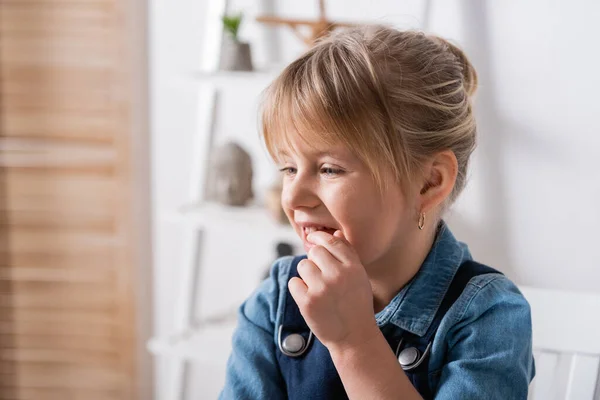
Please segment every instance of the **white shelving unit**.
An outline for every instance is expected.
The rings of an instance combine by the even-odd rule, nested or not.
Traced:
[[[186,206],[171,213],[162,215],[162,221],[182,226],[186,233],[183,245],[185,258],[181,276],[179,280],[181,287],[178,304],[174,312],[175,322],[180,321],[179,326],[170,334],[163,337],[154,337],[147,343],[147,348],[154,355],[168,358],[170,365],[170,382],[166,399],[181,399],[184,392],[184,378],[188,362],[193,362],[196,367],[209,372],[225,371],[227,358],[231,351],[231,338],[237,322],[237,308],[224,310],[215,315],[194,320],[191,315],[194,301],[198,295],[197,283],[201,268],[216,267],[204,265],[200,263],[204,233],[226,233],[230,230],[247,231],[254,236],[259,235],[263,244],[274,247],[277,242],[287,242],[299,249],[301,242],[292,227],[275,221],[265,208],[259,205],[252,205],[245,207],[229,207],[213,203],[205,203],[200,205]],[[231,294],[223,292],[223,296],[230,298]],[[211,382],[213,386],[223,382]],[[236,290],[232,288],[223,288],[232,291]]]
[[[280,69],[278,66],[274,66],[268,69],[248,72],[246,71],[225,71],[201,72],[193,73],[191,78],[202,85],[210,85],[217,89],[226,89],[230,87],[238,88],[241,86],[252,85],[261,88],[267,87],[267,85],[275,79]]]
[[[231,345],[231,337],[236,326],[236,322],[234,318],[230,318],[227,322],[217,325],[212,325],[209,327],[195,329],[177,336],[166,338],[154,338],[149,341],[148,347],[153,354],[166,355],[174,359],[181,361],[192,361],[219,368],[225,368]]]
[[[277,223],[264,207],[259,205],[251,205],[244,207],[229,207],[214,203],[205,203],[200,205],[185,206],[177,212],[172,214],[167,214],[163,217],[165,222],[176,223],[185,225],[193,229],[212,229],[217,230],[222,229],[226,230],[234,228],[237,229],[251,229],[254,234],[262,235],[272,241],[286,241],[295,243],[300,242],[293,228],[288,224]]]
[[[220,375],[214,371],[225,371],[226,361],[231,349],[231,337],[236,325],[236,310],[230,309],[211,317],[201,316],[199,320],[194,320],[193,311],[198,292],[198,278],[205,275],[199,269],[219,268],[218,262],[213,265],[201,265],[201,254],[206,233],[233,230],[237,232],[247,231],[254,237],[260,236],[260,242],[273,247],[278,242],[287,242],[299,249],[300,241],[291,226],[277,223],[266,209],[258,204],[244,207],[229,207],[204,201],[205,184],[208,171],[208,161],[214,142],[214,131],[220,92],[246,90],[258,93],[274,80],[281,70],[279,65],[251,72],[225,71],[215,70],[221,42],[220,16],[226,12],[227,0],[211,0],[207,18],[213,25],[206,27],[205,37],[211,40],[205,46],[206,53],[203,58],[203,70],[187,75],[191,84],[196,85],[198,92],[197,127],[191,178],[187,198],[182,200],[182,208],[158,215],[161,221],[180,226],[185,234],[181,243],[184,259],[180,269],[181,273],[177,280],[180,285],[173,313],[173,330],[168,336],[152,338],[147,344],[148,350],[154,355],[168,361],[168,374],[166,388],[160,400],[181,400],[185,393],[185,379],[188,362],[193,362],[212,377]],[[234,297],[225,291],[236,289],[224,287],[223,296]],[[213,390],[221,382],[211,381],[210,384]]]
[[[200,263],[204,234],[209,232],[246,231],[254,235],[260,235],[262,242],[274,248],[277,242],[287,242],[298,248],[301,242],[291,226],[282,224],[276,221],[266,208],[260,205],[250,205],[243,207],[232,207],[201,201],[207,172],[207,163],[199,163],[193,167],[187,204],[177,209],[159,216],[162,221],[181,226],[185,232],[182,245],[185,259],[181,268],[182,273],[178,280],[181,285],[174,314],[173,333],[165,337],[155,337],[148,342],[147,348],[153,355],[169,358],[169,375],[167,392],[165,396],[168,400],[179,400],[184,395],[186,368],[190,360],[208,371],[224,371],[227,359],[231,349],[231,339],[236,323],[235,313],[231,312],[215,317],[220,320],[226,320],[215,324],[208,321],[197,323],[192,321],[192,308],[198,292],[197,284],[200,273],[199,269],[208,267]],[[276,72],[259,71],[255,72],[234,72],[218,71],[193,74],[192,80],[199,86],[199,113],[196,152],[198,161],[207,161],[213,144],[213,135],[216,101],[219,92],[246,86],[257,92],[265,88],[277,76]]]

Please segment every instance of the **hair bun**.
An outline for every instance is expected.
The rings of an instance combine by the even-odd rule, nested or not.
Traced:
[[[468,96],[472,96],[476,92],[478,85],[478,77],[475,69],[463,51],[463,50],[449,41],[439,36],[429,36],[435,41],[436,41],[447,49],[451,53],[452,53],[460,65],[462,70],[463,80],[463,85]]]
[[[471,96],[476,92],[478,85],[478,77],[475,69],[465,54],[460,48],[448,41],[444,40],[450,52],[456,57],[460,64],[462,68],[465,89],[468,95]]]

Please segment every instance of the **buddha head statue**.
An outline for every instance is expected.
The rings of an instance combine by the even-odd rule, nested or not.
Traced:
[[[243,206],[253,197],[252,184],[252,178],[253,174],[251,156],[239,145],[233,142],[229,142],[215,149],[211,156],[207,190],[207,200],[214,201],[225,205],[234,206]]]

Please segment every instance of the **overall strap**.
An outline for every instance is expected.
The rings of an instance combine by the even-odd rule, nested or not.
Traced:
[[[460,265],[433,320],[427,332],[424,336],[428,342],[433,339],[443,318],[451,307],[458,299],[471,279],[477,276],[491,273],[502,274],[502,273],[492,268],[474,261],[469,260]]]
[[[433,340],[442,320],[452,305],[456,302],[463,292],[470,280],[476,276],[493,273],[498,274],[503,274],[492,268],[476,262],[469,260],[460,265],[426,333],[421,337],[408,333],[404,335],[402,348],[415,347],[421,354],[425,354],[430,347]],[[425,399],[433,398],[428,378],[429,376],[429,360],[424,359],[421,365],[413,370],[405,371],[414,386]]]
[[[287,289],[281,322],[279,326],[276,355],[280,369],[286,385],[287,396],[288,400],[348,400],[341,380],[334,365],[328,350],[311,332],[303,318],[296,303]],[[288,279],[299,276],[297,270],[298,263],[307,256],[293,258]]]
[[[286,295],[280,327],[279,342],[283,342],[288,335],[293,334],[299,334],[303,336],[307,344],[307,348],[310,344],[310,329],[302,316],[298,307],[289,290],[286,290]],[[294,277],[299,277],[297,267],[299,262],[308,257],[304,256],[295,256],[292,260],[288,277],[287,282]]]
[[[309,328],[302,316],[298,307],[289,290],[286,290],[286,296],[284,309],[282,323],[291,330],[295,332],[308,331]],[[287,282],[294,277],[299,277],[297,269],[298,263],[302,260],[308,258],[305,256],[295,256],[291,264],[290,270]]]

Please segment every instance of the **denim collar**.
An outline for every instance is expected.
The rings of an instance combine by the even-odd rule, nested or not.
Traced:
[[[388,305],[375,316],[379,326],[383,326],[389,322],[418,336],[423,336],[430,325],[446,293],[458,268],[463,262],[471,259],[470,253],[466,245],[456,240],[446,223],[441,221],[435,241],[427,257],[418,272],[408,284],[404,286]]]

